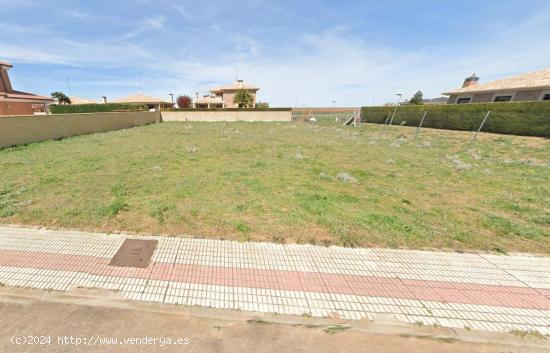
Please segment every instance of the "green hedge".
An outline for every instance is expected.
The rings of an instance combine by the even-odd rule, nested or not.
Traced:
[[[481,131],[505,134],[550,137],[550,101],[541,101],[539,102],[519,102],[497,103],[465,104],[421,105],[407,105],[399,107],[393,121],[394,125],[418,126],[424,111],[428,112],[422,127],[429,127],[442,129],[476,131],[488,110],[492,111]],[[387,116],[392,114],[395,108],[391,106],[381,107],[362,107],[362,121],[364,122],[384,124]]]
[[[107,103],[105,104],[85,104],[63,105],[50,105],[50,112],[53,114],[82,113],[106,112],[121,111],[137,111],[148,110],[147,106],[142,104],[128,103]]]

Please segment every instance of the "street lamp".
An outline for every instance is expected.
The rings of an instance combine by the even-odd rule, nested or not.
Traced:
[[[396,106],[389,123],[389,126],[391,126],[397,111],[401,100],[401,98],[403,94],[399,93],[396,94],[396,95],[398,98]]]

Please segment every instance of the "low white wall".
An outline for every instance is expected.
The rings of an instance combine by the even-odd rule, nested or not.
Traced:
[[[198,121],[209,122],[232,121],[247,121],[262,122],[285,121],[291,121],[292,115],[292,110],[278,111],[222,111],[202,111],[161,111],[162,121]]]

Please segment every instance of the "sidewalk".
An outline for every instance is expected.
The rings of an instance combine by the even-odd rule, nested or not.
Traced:
[[[241,310],[322,317],[338,315],[346,319],[375,319],[377,314],[392,314],[399,320],[410,323],[501,332],[518,331],[533,331],[550,335],[550,257],[522,254],[510,256],[383,249],[356,249],[288,244],[252,243],[157,236],[136,236],[0,226],[0,283],[10,286],[62,290],[83,287],[117,290],[126,298],[134,300]],[[148,268],[117,267],[108,265],[126,238],[159,240]]]

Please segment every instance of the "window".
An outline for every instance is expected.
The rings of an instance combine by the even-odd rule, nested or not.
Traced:
[[[508,96],[497,96],[494,98],[494,102],[507,102],[512,100],[512,96],[510,95],[506,95]]]
[[[550,93],[546,94],[544,94],[542,100],[550,100]]]
[[[459,98],[458,97],[457,104],[461,104],[468,103],[470,102],[471,98],[467,97],[463,98]]]

